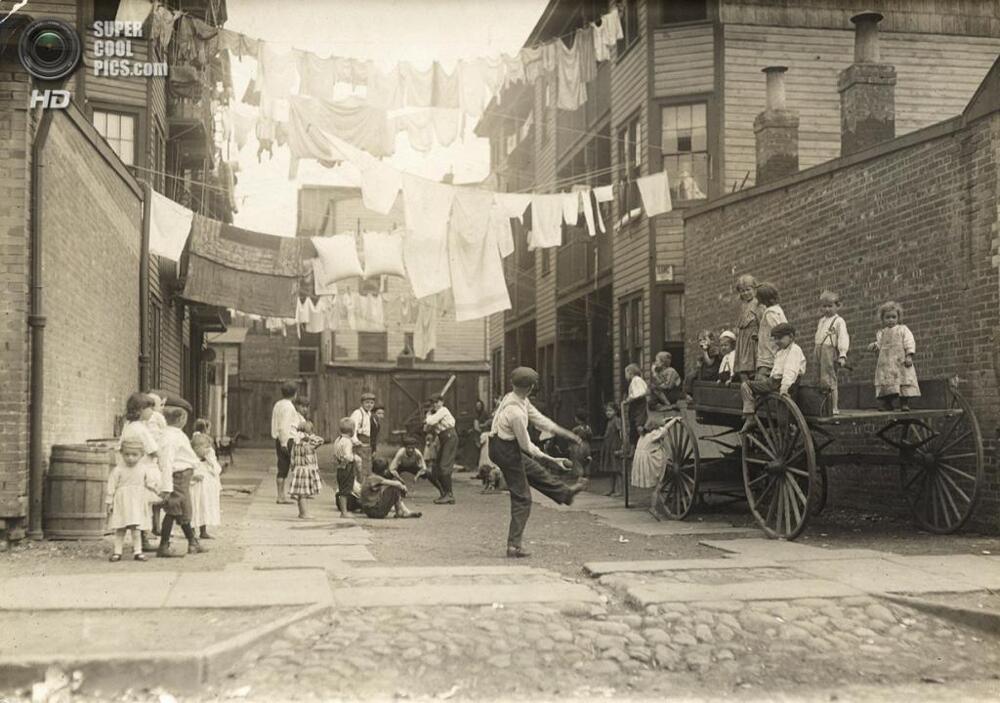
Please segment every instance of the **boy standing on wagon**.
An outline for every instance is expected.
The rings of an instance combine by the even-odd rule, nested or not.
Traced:
[[[742,383],[741,390],[745,422],[739,433],[745,434],[756,426],[755,398],[777,392],[786,397],[806,371],[806,359],[800,347],[795,341],[795,328],[790,324],[785,322],[777,325],[770,331],[778,350],[769,376],[765,378],[756,378]]]
[[[787,322],[786,316],[779,303],[779,294],[777,289],[773,284],[764,282],[759,285],[756,292],[758,302],[763,308],[759,326],[759,335],[756,354],[756,379],[767,379],[775,363],[776,355],[778,348],[772,333],[776,326]]]
[[[840,296],[829,290],[824,290],[820,296],[820,303],[822,316],[818,324],[815,339],[815,359],[817,366],[820,386],[830,391],[832,414],[839,414],[839,399],[837,370],[846,364],[850,341],[845,321],[837,312],[840,306]]]

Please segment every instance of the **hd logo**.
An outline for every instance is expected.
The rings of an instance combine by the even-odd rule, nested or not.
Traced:
[[[38,90],[36,89],[31,91],[30,108],[33,109],[40,106],[43,109],[63,109],[69,106],[70,98],[70,92],[65,90]]]

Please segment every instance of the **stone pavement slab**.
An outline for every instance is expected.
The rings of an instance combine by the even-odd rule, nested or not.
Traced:
[[[793,562],[812,559],[830,560],[843,559],[880,558],[884,556],[883,552],[865,549],[830,549],[781,540],[774,540],[763,538],[715,540],[703,540],[699,544],[738,555],[742,558],[754,558],[771,560],[779,562]]]
[[[244,562],[252,565],[256,569],[309,568],[326,569],[332,571],[342,571],[342,562],[375,561],[375,556],[363,545],[278,546],[272,545],[253,545],[246,548],[244,554]]]
[[[963,583],[977,586],[983,589],[1000,590],[1000,558],[975,555],[935,555],[905,556],[887,553],[883,558],[888,561],[938,576],[957,579]]]
[[[871,593],[908,593],[912,594],[942,592],[965,592],[979,590],[983,587],[973,583],[964,581],[956,575],[943,575],[900,564],[882,558],[863,559],[807,560],[793,565],[794,571],[840,583]]]
[[[703,570],[707,569],[718,570],[769,568],[782,568],[786,566],[772,560],[744,558],[719,558],[713,559],[642,560],[638,561],[593,562],[584,564],[584,571],[593,576],[617,573],[626,573]]]
[[[174,608],[237,608],[267,606],[303,605],[329,602],[329,583],[325,573],[318,571],[286,570],[237,572],[232,571],[212,572],[193,572],[181,574],[168,595],[163,607]]]
[[[438,585],[411,587],[349,587],[332,589],[332,602],[335,607],[370,608],[378,607],[458,605],[462,606],[498,604],[568,602],[601,603],[601,598],[597,593],[584,585],[560,582],[517,585],[493,585],[483,584],[446,586]]]
[[[61,609],[80,610],[103,609],[153,609],[162,607],[172,589],[179,578],[179,574],[171,572],[143,573],[54,575],[0,579],[0,609],[17,610],[48,610]]]
[[[710,535],[726,535],[734,537],[758,534],[758,530],[754,528],[735,527],[728,523],[692,520],[688,521],[676,521],[670,520],[658,521],[645,509],[627,509],[619,507],[615,509],[597,509],[589,511],[610,527],[627,532],[651,536]]]
[[[666,583],[658,584],[643,584],[626,587],[624,596],[635,605],[643,608],[648,605],[673,602],[680,603],[703,601],[707,602],[718,601],[793,600],[811,598],[834,598],[861,595],[862,591],[846,584],[818,579],[791,579],[719,584]]]
[[[240,539],[244,544],[255,546],[316,546],[339,545],[366,545],[371,542],[370,537],[362,528],[328,530],[311,530],[287,528],[283,529],[261,528],[255,526],[243,532]]]
[[[411,578],[428,578],[458,576],[488,576],[492,575],[511,576],[535,576],[553,573],[541,568],[520,566],[429,566],[427,567],[359,567],[353,569],[351,575],[366,578],[406,579]]]

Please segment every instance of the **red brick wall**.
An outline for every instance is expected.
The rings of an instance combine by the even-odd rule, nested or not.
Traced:
[[[685,226],[687,276],[686,321],[688,338],[693,339],[700,328],[731,326],[739,310],[732,288],[736,275],[748,272],[777,284],[788,319],[799,328],[799,339],[808,357],[812,352],[820,291],[827,286],[840,292],[852,342],[852,380],[865,380],[873,377],[874,357],[863,350],[876,333],[875,308],[891,298],[904,305],[904,321],[916,335],[918,373],[923,377],[960,375],[963,394],[973,403],[990,450],[998,430],[997,381],[992,363],[994,345],[1000,330],[997,270],[992,260],[998,213],[996,204],[1000,158],[1000,114],[996,114],[962,128],[957,121],[902,138],[855,158],[819,166],[773,188],[756,189],[722,199],[690,213]],[[879,510],[886,504],[898,506],[898,478],[895,469],[836,469],[831,484],[836,499]],[[999,526],[1000,480],[990,458],[987,483],[974,519],[980,525]]]
[[[28,232],[30,149],[27,108],[29,87],[26,76],[17,61],[15,52],[6,51],[0,61],[0,204],[0,323],[0,537],[5,529],[5,518],[19,519],[26,514],[28,442],[27,435],[28,376],[29,348],[27,334],[28,290]]]
[[[55,114],[43,156],[42,218],[44,310],[47,320],[45,335],[44,446],[113,436],[116,417],[124,413],[125,400],[138,386],[139,326],[139,262],[141,239],[142,205],[135,181],[111,165],[118,160],[82,116],[75,121],[66,110]]]

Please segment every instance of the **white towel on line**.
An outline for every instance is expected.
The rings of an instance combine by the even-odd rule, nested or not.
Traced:
[[[670,212],[672,207],[667,171],[661,172],[636,179],[636,184],[640,193],[647,216],[651,217]]]
[[[448,257],[448,223],[456,187],[403,173],[402,182],[407,232],[403,245],[403,254],[409,280],[415,296],[420,299],[451,287]]]
[[[182,205],[152,190],[152,197],[150,208],[150,253],[175,261],[179,261],[191,230],[194,213]]]
[[[562,194],[544,195],[535,193],[532,197],[532,228],[529,234],[528,250],[561,246],[562,241],[562,227],[564,198]]]

